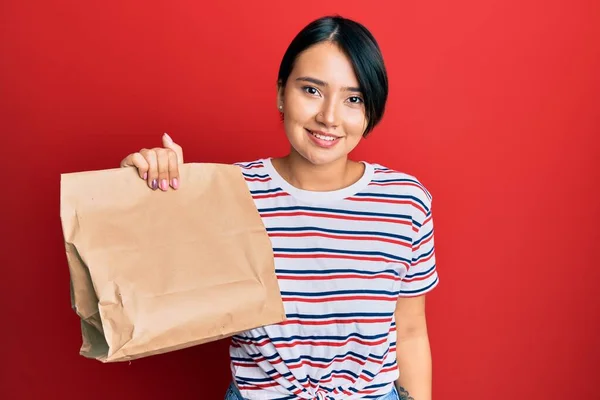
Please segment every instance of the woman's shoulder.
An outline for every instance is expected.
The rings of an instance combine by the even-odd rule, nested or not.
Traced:
[[[369,163],[373,171],[370,185],[371,189],[375,189],[383,194],[391,196],[408,196],[414,198],[428,206],[432,200],[432,195],[428,189],[418,177],[411,173],[376,163]]]
[[[266,159],[262,158],[259,158],[261,159],[257,159],[248,161],[242,161],[234,162],[233,165],[237,166],[243,170],[245,171],[252,170],[265,169]]]

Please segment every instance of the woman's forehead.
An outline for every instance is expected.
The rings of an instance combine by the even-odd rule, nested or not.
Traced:
[[[358,82],[351,61],[347,56],[336,44],[328,42],[324,42],[312,46],[300,54],[296,60],[292,74],[294,79],[301,76],[306,76],[323,81],[332,86],[349,87],[359,87]]]

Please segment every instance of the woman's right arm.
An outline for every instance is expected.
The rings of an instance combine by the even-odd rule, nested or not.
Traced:
[[[133,167],[137,168],[140,178],[146,180],[149,187],[154,190],[160,189],[164,191],[168,190],[169,188],[178,189],[180,185],[178,165],[183,163],[183,152],[181,146],[174,142],[166,132],[162,138],[163,148],[142,149],[138,152],[130,154],[121,161],[120,166],[124,168],[129,167]]]

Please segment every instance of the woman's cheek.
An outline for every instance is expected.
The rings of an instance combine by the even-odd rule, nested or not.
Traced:
[[[359,109],[352,109],[347,111],[346,115],[344,116],[345,120],[347,133],[353,135],[362,135],[363,130],[366,128],[367,123],[364,112]]]

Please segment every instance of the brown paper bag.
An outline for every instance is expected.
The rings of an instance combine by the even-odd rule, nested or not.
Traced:
[[[205,163],[180,165],[181,185],[179,191],[152,191],[132,168],[61,174],[61,219],[71,280],[71,296],[73,308],[80,318],[83,341],[79,354],[104,362],[125,361],[181,349],[227,337],[248,329],[283,321],[285,315],[274,268],[274,260],[270,241],[238,166]]]

